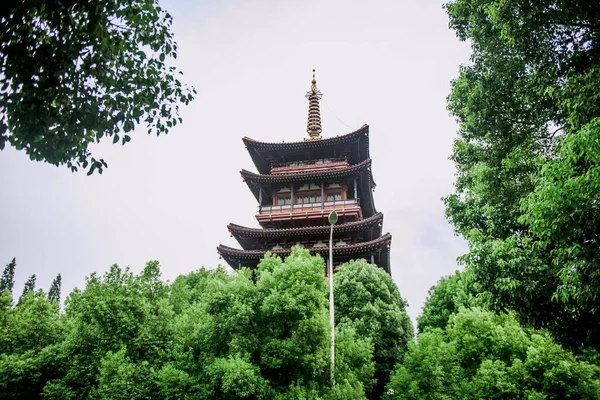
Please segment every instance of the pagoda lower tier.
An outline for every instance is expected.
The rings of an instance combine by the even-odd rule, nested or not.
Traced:
[[[243,250],[234,249],[230,247],[222,245],[218,247],[218,252],[228,263],[232,268],[237,269],[243,266],[254,268],[258,263],[265,252],[269,251],[274,254],[285,256],[290,253],[292,246],[299,245],[308,249],[314,254],[328,255],[329,246],[330,225],[323,225],[281,228],[282,229],[268,228],[249,228],[234,224],[229,224],[228,228],[231,234],[242,246]],[[391,242],[391,235],[387,234],[382,236],[383,213],[377,213],[370,217],[357,221],[342,223],[334,226],[333,241],[334,266],[338,265],[351,259],[362,258],[381,267],[389,273],[389,249]]]
[[[348,243],[334,240],[333,247],[333,256],[334,272],[337,272],[337,267],[347,261],[361,258],[380,267],[390,274],[390,255],[391,235],[388,233],[371,241],[355,243]],[[220,245],[218,248],[218,252],[232,268],[237,269],[244,267],[255,268],[264,256],[266,250],[242,250]],[[329,254],[329,248],[327,243],[321,241],[321,245],[318,244],[308,248],[311,254],[319,254],[326,259]],[[271,253],[283,257],[289,255],[293,246],[286,247],[280,246],[276,246],[269,250]]]

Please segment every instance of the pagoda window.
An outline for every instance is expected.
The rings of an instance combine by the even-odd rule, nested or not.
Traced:
[[[320,203],[321,201],[321,197],[320,193],[303,193],[305,194],[300,194],[296,196],[296,203],[294,204],[309,204]]]
[[[276,201],[276,205],[291,205],[291,197],[288,193],[288,195],[278,195],[275,197]]]
[[[342,201],[343,197],[342,195],[342,191],[328,191],[326,196],[326,200],[327,202]]]

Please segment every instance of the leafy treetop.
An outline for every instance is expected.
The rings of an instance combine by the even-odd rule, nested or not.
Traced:
[[[106,137],[123,144],[131,140],[130,134],[138,124],[145,123],[149,133],[166,133],[181,120],[178,113],[180,103],[187,104],[192,100],[195,90],[185,87],[179,80],[176,68],[168,65],[167,59],[177,57],[177,47],[171,31],[172,17],[158,5],[158,0],[99,0],[95,1],[35,0],[25,2],[8,0],[0,8],[0,150],[8,144],[27,153],[32,160],[44,161],[57,166],[65,164],[74,171],[80,167],[89,168],[88,175],[97,170],[101,173],[106,164],[103,159],[95,159],[88,146]]]

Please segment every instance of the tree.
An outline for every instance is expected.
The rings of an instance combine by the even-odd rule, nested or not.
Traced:
[[[465,272],[456,271],[454,275],[442,278],[438,283],[429,290],[427,299],[423,308],[422,313],[417,319],[419,334],[429,329],[436,328],[445,329],[448,323],[450,316],[458,312],[461,307],[469,308],[480,304],[482,302],[478,298],[477,283],[473,280],[473,276],[469,271]]]
[[[21,300],[20,304],[16,307],[3,307],[0,311],[0,399],[39,399],[42,391],[47,382],[60,377],[64,372],[64,361],[58,345],[63,339],[63,325],[60,317],[56,312],[55,306],[48,302],[46,296],[41,290],[29,291]],[[10,297],[7,302],[1,305],[10,305]],[[9,292],[3,292],[1,298]]]
[[[34,292],[35,288],[36,277],[35,273],[28,278],[28,279],[24,285],[23,291],[22,294],[19,299],[18,303],[20,304],[27,295],[28,293],[33,292]]]
[[[181,120],[178,114],[178,103],[188,104],[193,98],[194,90],[183,86],[177,77],[177,70],[166,63],[167,58],[176,58],[177,50],[171,31],[172,17],[158,5],[158,0],[37,1],[22,2],[10,0],[0,7],[0,133],[0,150],[8,143],[19,150],[24,150],[32,160],[44,161],[57,166],[65,164],[72,170],[89,167],[88,175],[97,170],[101,173],[106,164],[103,159],[95,159],[88,147],[106,137],[123,144],[129,142],[131,130],[143,122],[148,126],[148,133],[166,133]]]
[[[561,399],[569,398],[596,399],[600,394],[600,368],[577,357],[554,342],[544,330],[523,329],[512,314],[496,314],[476,308],[470,309],[461,308],[459,312],[451,316],[446,331],[436,328],[430,329],[419,335],[417,342],[410,344],[410,350],[403,363],[398,365],[392,376],[389,388],[393,390],[395,398],[404,399]]]
[[[587,135],[593,139],[598,133],[594,120],[600,116],[600,105],[596,88],[600,78],[600,5],[596,1],[502,0],[455,0],[446,5],[451,25],[461,40],[470,40],[473,48],[472,64],[461,67],[459,76],[453,83],[447,106],[459,122],[459,137],[455,142],[452,156],[458,171],[455,193],[445,199],[448,217],[458,233],[464,236],[469,244],[469,253],[461,258],[485,293],[492,308],[499,311],[514,310],[522,322],[546,328],[566,345],[576,347],[600,344],[600,327],[599,299],[595,294],[598,283],[594,271],[600,260],[588,252],[566,258],[566,252],[580,251],[597,233],[591,221],[581,229],[575,224],[591,210],[595,182],[582,182],[594,176],[594,147],[579,147],[581,160],[588,160],[579,170],[560,171],[552,165],[568,162],[572,155],[567,148],[573,138]],[[550,183],[565,188],[569,179],[580,178],[579,194],[570,197],[567,203],[550,190]],[[547,241],[560,230],[572,228],[575,233],[554,244]],[[553,210],[567,217],[555,224],[547,210]],[[583,198],[582,193],[590,194],[592,199]]]
[[[46,295],[41,290],[35,291],[28,291],[21,299],[21,303],[17,307],[13,307],[8,314],[6,323],[7,329],[7,338],[8,346],[0,350],[2,353],[15,354],[24,354],[28,352],[33,352],[37,353],[41,351],[46,347],[57,343],[62,337],[62,325],[55,308],[47,299]]]
[[[60,307],[61,284],[62,280],[62,279],[60,274],[58,274],[55,279],[54,279],[48,292],[48,301],[51,303],[56,302],[56,304]]]
[[[373,379],[374,365],[371,360],[373,348],[370,340],[362,337],[351,327],[338,325],[336,332],[336,392],[329,393],[329,338],[327,288],[323,275],[324,261],[320,256],[310,256],[309,251],[296,246],[285,260],[267,253],[254,272],[243,268],[231,277],[218,271],[211,277],[202,273],[189,276],[176,285],[179,291],[189,284],[196,285],[198,289],[191,287],[192,299],[198,299],[188,307],[181,307],[182,311],[176,322],[178,351],[172,364],[161,371],[162,391],[175,399],[182,387],[191,388],[186,392],[193,398],[233,399],[246,397],[264,399],[333,398],[364,399],[365,388]],[[178,303],[182,296],[177,295]]]
[[[0,293],[6,290],[12,294],[12,292],[14,285],[14,276],[16,264],[16,260],[14,257],[11,262],[7,264],[0,279]]]
[[[537,177],[535,190],[523,201],[524,214],[522,220],[529,225],[537,246],[549,251],[551,262],[559,268],[560,283],[555,293],[556,297],[568,302],[572,300],[576,303],[589,308],[592,313],[600,312],[600,274],[598,270],[600,261],[600,118],[596,118],[576,132],[562,139],[557,147],[557,157],[546,161]]]
[[[65,316],[69,322],[62,343],[61,350],[66,360],[64,366],[65,373],[44,391],[51,391],[53,398],[64,398],[66,392],[73,398],[88,398],[98,391],[109,397],[113,394],[117,399],[123,392],[115,370],[121,370],[126,377],[131,377],[130,387],[137,385],[130,398],[153,388],[153,374],[143,386],[133,379],[141,371],[155,371],[170,360],[174,345],[174,315],[168,300],[166,286],[160,279],[159,262],[153,261],[148,263],[142,272],[137,276],[131,273],[128,268],[122,269],[115,264],[102,276],[93,274],[89,277],[85,290],[72,292],[65,303]],[[110,392],[111,381],[114,385],[114,391]]]
[[[331,391],[329,377],[329,342],[327,285],[323,276],[324,262],[320,256],[311,256],[307,250],[295,248],[286,260],[267,254],[256,270],[243,269],[234,274],[227,274],[222,269],[197,271],[177,278],[173,285],[161,281],[158,261],[149,262],[138,276],[114,264],[103,276],[91,274],[84,291],[75,290],[65,299],[65,313],[56,313],[56,307],[41,290],[27,292],[17,307],[11,307],[6,290],[0,297],[0,399],[227,399],[247,398],[289,400],[301,398],[338,399],[364,399],[365,389],[372,385],[375,369],[372,339],[362,336],[349,323],[336,326],[336,389]]]
[[[354,328],[359,336],[369,339],[374,344],[375,380],[373,387],[367,387],[371,392],[373,398],[380,398],[389,379],[389,375],[396,364],[402,360],[407,350],[409,342],[413,341],[413,327],[405,309],[407,305],[390,276],[381,269],[360,259],[342,265],[336,274],[334,289],[336,318],[339,325],[348,324]]]

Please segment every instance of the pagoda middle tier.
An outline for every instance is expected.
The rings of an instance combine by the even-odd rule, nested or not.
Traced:
[[[329,228],[326,217],[335,209],[340,219],[334,229],[333,251],[334,267],[351,259],[363,258],[381,267],[389,273],[389,249],[391,242],[391,234],[382,235],[383,215],[376,211],[373,199],[374,184],[369,153],[369,128],[366,124],[358,130],[345,135],[324,139],[319,138],[289,143],[273,143],[261,142],[245,137],[243,141],[259,173],[242,170],[241,175],[258,202],[257,222],[262,228],[249,228],[229,223],[228,229],[241,245],[241,250],[222,245],[218,246],[218,251],[231,267],[237,269],[243,266],[255,268],[266,251],[283,256],[289,254],[294,245],[304,246],[312,253],[328,256]]]

